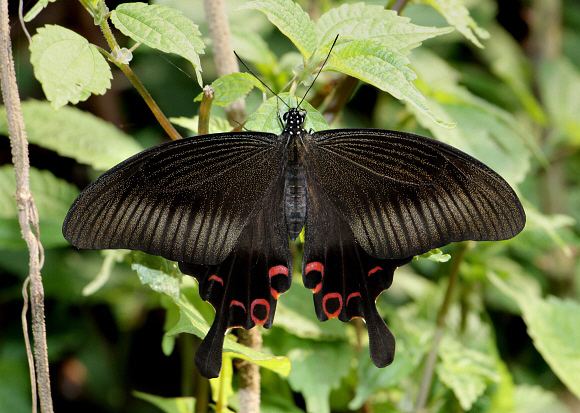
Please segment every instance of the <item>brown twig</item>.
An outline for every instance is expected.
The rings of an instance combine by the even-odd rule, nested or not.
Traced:
[[[444,334],[446,317],[452,301],[453,294],[459,275],[459,270],[469,244],[466,242],[459,244],[458,250],[454,256],[446,291],[444,298],[437,315],[435,332],[432,342],[432,346],[426,360],[418,396],[415,406],[415,413],[420,413],[424,410],[431,387],[439,346]]]
[[[24,125],[11,48],[10,29],[7,0],[0,0],[0,82],[4,104],[6,109],[9,134],[16,181],[16,200],[18,211],[18,218],[22,235],[27,245],[29,252],[30,297],[34,355],[37,391],[42,413],[53,413],[53,407],[51,395],[44,312],[44,291],[40,272],[43,262],[43,249],[39,237],[38,213],[30,190],[29,179],[29,170],[28,143]],[[28,335],[27,328],[24,334]]]

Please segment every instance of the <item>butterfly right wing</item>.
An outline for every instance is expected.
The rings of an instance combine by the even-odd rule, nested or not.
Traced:
[[[283,172],[285,157],[283,144],[274,134],[242,132],[202,136],[167,143],[146,150],[121,163],[105,173],[81,193],[69,211],[63,225],[63,236],[76,247],[86,249],[118,248],[140,250],[176,261],[200,264],[219,264],[230,254],[247,223]]]

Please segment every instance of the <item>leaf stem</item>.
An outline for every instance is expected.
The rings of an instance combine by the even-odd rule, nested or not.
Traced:
[[[424,410],[431,388],[438,351],[441,340],[444,334],[446,317],[452,300],[454,290],[458,280],[459,270],[469,244],[466,241],[459,244],[458,250],[453,256],[453,261],[444,298],[439,309],[436,320],[436,327],[431,349],[427,357],[415,406],[415,413],[420,413]]]
[[[99,25],[105,39],[111,50],[111,54],[107,52],[106,57],[121,70],[146,103],[158,122],[172,140],[182,139],[182,137],[162,111],[144,85],[128,64],[120,61],[117,57],[121,49],[114,35],[108,22],[107,18],[103,18]],[[102,54],[102,49],[100,49]]]
[[[214,94],[213,88],[209,85],[204,87],[203,92],[202,99],[199,111],[198,126],[198,135],[205,135],[209,133],[210,113],[213,100]]]

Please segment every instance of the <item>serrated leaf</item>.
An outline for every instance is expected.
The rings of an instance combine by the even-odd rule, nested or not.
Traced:
[[[146,401],[157,407],[162,411],[166,413],[190,413],[194,411],[195,403],[195,399],[192,397],[179,397],[171,398],[158,396],[133,390],[132,394],[138,398]]]
[[[217,116],[213,115],[210,117],[209,128],[209,133],[212,134],[214,133],[231,132],[233,128],[230,124],[227,119]],[[174,124],[182,127],[189,130],[192,134],[196,135],[198,134],[199,118],[197,115],[192,118],[180,117],[173,117],[169,120]]]
[[[282,133],[282,127],[279,120],[280,112],[287,110],[286,106],[279,102],[276,97],[272,97],[267,100],[253,113],[249,116],[245,126],[248,130],[253,131],[268,132],[278,134]],[[304,99],[301,107],[307,111],[304,127],[307,131],[311,129],[315,131],[325,130],[329,128],[328,124],[321,114]],[[291,107],[297,106],[297,98],[292,96],[288,93],[283,93],[278,96]]]
[[[349,75],[364,81],[392,95],[396,98],[406,102],[418,111],[443,127],[451,127],[450,123],[433,113],[427,100],[416,87],[413,82],[416,78],[416,74],[409,66],[409,60],[405,55],[396,50],[388,50],[379,42],[371,40],[356,40],[336,45],[326,65],[326,70],[335,70]]]
[[[227,336],[223,348],[224,352],[229,352],[234,353],[233,357],[245,359],[273,371],[282,376],[287,376],[290,371],[290,361],[285,357],[275,356],[262,352],[251,349],[236,342]],[[203,339],[209,330],[209,325],[195,307],[182,295],[175,302],[179,308],[179,319],[177,323],[165,333],[166,337],[172,337],[178,334],[186,333],[195,335]]]
[[[562,58],[558,60],[543,62],[540,68],[540,75],[539,77],[541,94],[550,116],[552,125],[567,137],[567,143],[577,146],[580,145],[580,119],[578,115],[580,112],[580,71],[573,66],[570,62]]]
[[[72,107],[63,107],[57,110],[51,107],[48,103],[30,100],[22,103],[22,107],[25,124],[29,141],[34,144],[55,151],[61,155],[75,159],[79,162],[90,165],[99,170],[106,170],[142,150],[135,140],[121,131],[111,124],[91,114]],[[0,110],[0,134],[8,135],[5,111],[3,106]]]
[[[571,300],[564,300],[553,296],[543,299],[537,295],[528,294],[520,288],[520,284],[515,278],[502,279],[496,275],[490,273],[490,279],[494,285],[517,302],[522,312],[529,334],[532,338],[535,346],[554,372],[573,394],[580,398],[580,349],[577,344],[580,340],[580,304]]]
[[[475,157],[492,168],[511,184],[517,184],[523,180],[530,168],[530,152],[526,133],[516,121],[511,114],[472,94],[466,89],[458,85],[459,76],[447,63],[430,52],[419,50],[412,54],[413,66],[419,75],[418,85],[425,95],[429,97],[430,105],[440,118],[456,123],[456,128],[451,129],[435,124],[421,112],[411,105],[407,105],[422,126],[430,130],[437,139],[449,144]]]
[[[409,18],[400,16],[392,10],[387,10],[381,6],[361,3],[347,4],[331,9],[320,17],[316,24],[317,36],[319,45],[325,45],[334,40],[335,36],[339,35],[341,39],[373,40],[378,41],[387,49],[405,51],[409,50],[420,45],[424,40],[450,32],[452,28],[440,28],[419,26],[411,23]]]
[[[270,49],[265,40],[257,33],[246,28],[232,26],[232,40],[233,48],[240,57],[245,60],[253,63],[258,66],[271,67],[276,66],[278,59],[274,53]]]
[[[242,8],[247,9],[255,9],[260,11],[285,35],[291,40],[305,58],[308,59],[314,52],[318,43],[314,24],[308,15],[298,4],[291,0],[254,0],[243,5]]]
[[[25,22],[29,22],[35,18],[43,9],[47,7],[49,3],[57,1],[55,0],[40,0],[24,15],[23,19]]]
[[[111,14],[111,20],[117,29],[134,40],[161,51],[179,55],[190,61],[194,67],[199,85],[203,87],[201,75],[201,65],[199,55],[204,53],[204,46],[198,26],[176,9],[159,5],[150,5],[145,3],[136,2],[132,3],[121,3]]]
[[[225,75],[215,80],[211,85],[214,91],[214,96],[212,104],[223,107],[228,106],[237,100],[245,97],[253,88],[258,88],[264,93],[266,89],[254,76],[248,73],[240,73],[238,72]],[[195,97],[195,101],[201,101],[203,96],[203,92]]]
[[[56,25],[46,25],[38,30],[32,38],[30,45],[31,59],[35,76],[39,81],[48,100],[56,107],[62,106],[69,102],[75,104],[86,99],[92,94],[104,94],[106,90],[110,88],[112,75],[108,64],[96,47],[88,42],[85,38],[70,30]]]
[[[450,25],[454,26],[460,33],[478,47],[483,48],[480,40],[488,39],[490,36],[486,30],[477,25],[474,19],[470,16],[469,11],[465,6],[463,0],[421,0],[425,3],[430,5],[442,15]]]
[[[63,220],[70,206],[78,194],[78,190],[72,185],[55,177],[51,172],[30,168],[30,188],[37,207],[40,221],[40,232],[41,240],[45,248],[67,245],[67,241],[63,238],[61,230]],[[18,215],[15,198],[16,186],[13,167],[9,165],[0,166],[0,248],[25,248],[26,244],[22,238],[18,222]]]
[[[470,410],[474,403],[484,392],[487,386],[491,383],[499,381],[499,375],[495,368],[495,363],[492,357],[486,354],[465,347],[458,342],[446,336],[442,341],[439,350],[439,355],[441,362],[437,367],[437,375],[444,384],[451,389],[459,401],[462,408],[466,411]]]

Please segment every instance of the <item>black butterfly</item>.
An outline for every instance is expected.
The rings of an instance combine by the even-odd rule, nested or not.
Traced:
[[[182,272],[198,278],[201,296],[216,308],[215,321],[196,354],[196,363],[204,377],[218,376],[225,331],[232,327],[272,326],[278,296],[290,288],[292,272],[289,239],[294,240],[305,226],[304,258],[302,268],[304,285],[313,291],[316,314],[321,321],[336,317],[344,321],[363,316],[368,327],[371,358],[379,368],[388,365],[394,358],[395,340],[376,309],[375,300],[392,282],[394,270],[416,255],[457,240],[500,240],[514,237],[525,226],[525,213],[514,191],[498,174],[472,157],[448,145],[424,137],[396,131],[364,129],[328,130],[309,134],[303,127],[307,112],[293,107],[285,115],[282,135],[254,132],[224,133],[166,143],[144,151],[109,170],[81,193],[65,218],[63,236],[76,247],[89,249],[122,248],[140,250],[177,261]]]

